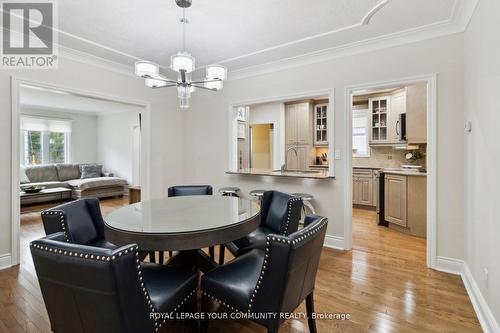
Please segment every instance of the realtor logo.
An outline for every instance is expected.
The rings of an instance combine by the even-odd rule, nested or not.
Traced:
[[[57,35],[55,31],[56,26],[55,3],[50,1],[36,2],[6,1],[1,3],[2,15],[2,34],[1,67],[17,69],[22,68],[57,68],[56,39]]]

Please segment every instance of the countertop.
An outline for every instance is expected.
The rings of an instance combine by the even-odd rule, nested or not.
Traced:
[[[356,169],[366,169],[379,170],[382,168],[378,167],[364,166],[354,166],[351,168]]]
[[[265,176],[284,177],[296,178],[317,179],[333,179],[334,177],[328,175],[328,169],[307,173],[302,173],[287,171],[284,174],[278,171],[274,171],[269,169],[243,169],[236,171],[227,171],[226,174],[249,175]]]
[[[381,169],[380,172],[382,172],[386,174],[392,174],[409,176],[413,176],[426,177],[428,173],[424,172],[406,171],[399,171]]]

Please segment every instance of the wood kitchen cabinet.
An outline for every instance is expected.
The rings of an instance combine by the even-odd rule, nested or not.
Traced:
[[[370,134],[369,137],[370,145],[382,144],[386,144],[390,143],[388,129],[388,124],[390,112],[390,96],[384,96],[382,97],[370,98],[369,101],[370,123],[369,130]]]
[[[385,194],[385,208],[384,206],[385,214],[385,221],[405,227],[407,226],[407,197],[406,199],[407,191],[406,176],[400,175],[386,174],[384,186]]]
[[[291,145],[312,145],[313,141],[312,128],[312,105],[308,102],[300,102],[302,103],[287,104],[285,108],[285,136],[286,144]]]
[[[384,185],[385,200],[384,209],[384,214],[385,221],[389,222],[389,228],[394,229],[400,232],[426,238],[426,176],[420,176],[385,174]]]
[[[353,169],[353,204],[359,205],[370,206],[375,206],[374,195],[374,183],[372,171],[371,169]]]
[[[427,84],[420,84],[407,87],[407,140],[409,144],[413,144],[426,143],[427,141]]]
[[[313,161],[313,157],[311,155],[313,144],[313,108],[311,102],[298,102],[300,103],[286,104],[285,107],[285,134],[286,148],[285,153],[291,146],[297,150],[297,156],[292,152],[288,152],[288,169],[307,170]]]
[[[396,144],[406,142],[401,140],[400,139],[400,134],[402,130],[402,125],[400,121],[400,114],[406,113],[407,107],[406,90],[404,90],[391,95],[391,105],[389,115],[389,126],[388,124],[389,141]]]

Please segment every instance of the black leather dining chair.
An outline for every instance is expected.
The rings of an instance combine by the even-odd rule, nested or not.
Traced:
[[[209,185],[180,185],[178,186],[173,186],[168,188],[168,197],[186,196],[201,195],[213,195],[213,187]],[[213,260],[215,256],[215,251],[213,246],[209,248],[209,255]],[[169,256],[172,256],[172,252],[169,250]],[[160,260],[162,260],[162,255],[160,252]]]
[[[173,186],[168,188],[168,197],[182,196],[201,195],[212,195],[213,193],[213,187],[209,185],[184,185],[180,186]]]
[[[279,327],[284,320],[279,314],[293,312],[305,298],[309,329],[311,333],[316,333],[316,325],[312,314],[314,310],[313,292],[328,221],[326,217],[315,216],[306,216],[304,228],[288,236],[270,234],[265,238],[265,250],[255,249],[240,256],[228,263],[218,267],[202,276],[201,285],[203,296],[204,310],[208,310],[207,303],[209,299],[220,304],[230,311],[236,311],[244,313],[255,314],[267,313],[276,314],[277,318],[256,316],[252,319],[257,323],[266,327],[269,333],[278,332]],[[209,329],[207,320],[202,327],[205,332]]]
[[[133,244],[113,249],[93,247],[67,242],[67,236],[60,232],[32,242],[30,248],[44,301],[48,312],[52,331],[59,333],[90,332],[98,333],[103,332],[156,332],[167,321],[150,315],[153,313],[171,313],[195,304],[198,278],[198,273],[189,268],[176,268],[148,263],[140,263],[137,245]]]
[[[226,244],[226,248],[236,257],[255,248],[264,249],[267,235],[272,234],[285,235],[285,236],[297,231],[301,215],[302,203],[301,199],[292,195],[277,191],[265,191],[261,200],[261,224],[257,229],[248,235],[242,238]]]
[[[66,238],[66,241],[76,244],[113,249],[117,246],[105,240],[104,235],[104,222],[100,208],[99,200],[95,198],[89,198],[87,199],[80,199],[43,211],[41,215],[46,235],[48,235],[59,232],[63,232]]]

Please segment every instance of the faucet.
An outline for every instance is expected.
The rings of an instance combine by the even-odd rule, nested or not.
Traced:
[[[288,148],[285,154],[285,162],[281,167],[281,173],[284,173],[288,168],[288,154],[290,150],[294,151],[296,157],[298,157],[298,153],[296,149],[297,148],[291,147],[289,148]]]

